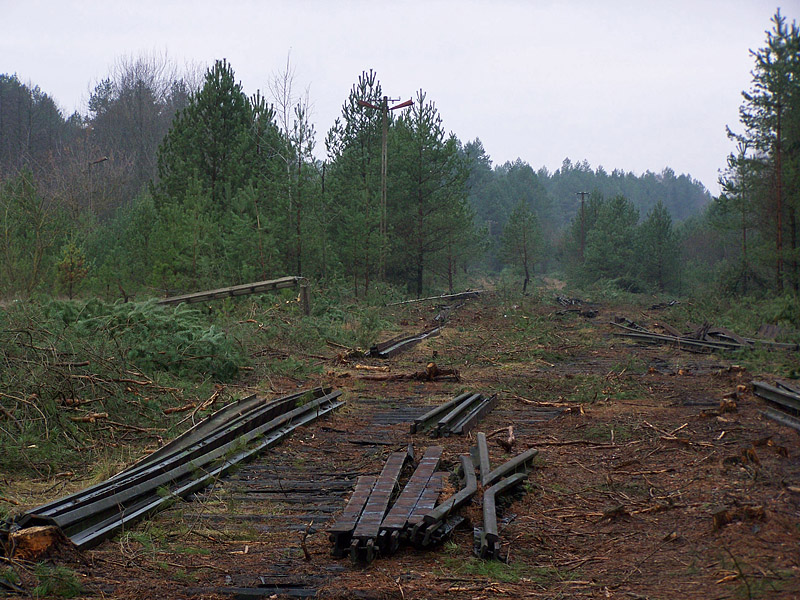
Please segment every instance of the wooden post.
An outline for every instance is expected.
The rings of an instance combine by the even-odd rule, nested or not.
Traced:
[[[307,282],[304,282],[300,284],[301,303],[302,301],[303,311],[306,316],[310,316],[310,305],[309,288]]]

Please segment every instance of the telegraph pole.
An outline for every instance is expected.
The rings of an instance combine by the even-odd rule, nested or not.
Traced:
[[[91,172],[91,166],[104,162],[108,160],[108,156],[103,156],[103,157],[90,161],[87,168],[89,191],[89,208],[90,212],[93,212],[93,186]]]
[[[580,246],[580,256],[582,261],[584,257],[585,241],[585,214],[584,201],[585,197],[589,192],[580,192],[575,193],[580,196],[581,200],[581,210],[580,221],[581,225]]]
[[[390,110],[395,110],[405,108],[414,104],[411,99],[391,107],[387,106],[390,100],[387,96],[383,96],[380,106],[361,100],[357,101],[360,105],[377,110],[381,111],[382,117],[382,140],[381,163],[381,206],[380,215],[381,255],[381,275],[385,280],[386,254],[386,250],[388,246],[387,231],[387,164],[388,152],[387,148],[388,142],[388,115]],[[390,99],[393,103],[397,99]]]

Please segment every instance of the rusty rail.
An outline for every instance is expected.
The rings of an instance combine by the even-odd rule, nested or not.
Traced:
[[[206,486],[238,463],[279,442],[298,427],[334,410],[345,403],[337,400],[341,392],[319,388],[310,391],[313,401],[304,403],[306,393],[297,394],[270,402],[264,399],[254,402],[245,402],[247,410],[242,413],[226,408],[222,410],[227,418],[221,422],[212,418],[207,422],[219,425],[189,430],[183,440],[176,440],[155,457],[146,459],[105,482],[25,513],[17,524],[21,527],[44,524],[56,524],[79,549],[89,547],[112,535],[119,529],[169,504],[176,497],[184,497]]]
[[[382,522],[391,498],[398,483],[400,473],[408,457],[408,452],[394,452],[389,458],[385,464],[369,495],[353,532],[350,544],[350,559],[355,563],[364,561],[369,563],[377,556],[379,549],[376,543]]]
[[[487,439],[485,432],[478,432],[476,435],[476,447],[478,458],[478,462],[481,478],[481,485],[486,486],[486,480],[491,470]]]
[[[368,356],[382,358],[389,358],[412,347],[428,337],[434,337],[439,335],[441,327],[437,326],[426,330],[418,334],[410,336],[398,337],[378,344],[369,349]]]
[[[235,297],[278,290],[286,288],[301,286],[307,288],[306,279],[298,276],[289,276],[277,279],[262,281],[205,291],[197,292],[175,296],[158,300],[156,304],[165,305],[175,305],[183,303],[193,303],[230,297]]]
[[[352,533],[356,526],[374,486],[377,477],[372,476],[359,476],[355,489],[343,512],[332,527],[328,529],[329,539],[333,543],[332,554],[337,557],[342,557],[350,553],[350,544],[352,540]]]
[[[462,435],[470,432],[484,416],[494,409],[498,400],[497,393],[488,398],[483,397],[480,403],[464,416],[451,430],[455,435]]]
[[[461,490],[424,515],[421,521],[416,524],[410,534],[409,538],[415,545],[426,547],[441,540],[448,532],[447,520],[453,512],[470,501],[477,491],[477,482],[474,467],[469,456],[463,454],[460,458],[461,464],[461,471],[464,481],[464,485]]]
[[[481,394],[472,394],[456,406],[438,421],[434,434],[436,437],[449,435],[468,413],[484,400]]]
[[[489,397],[476,393],[466,392],[416,418],[411,426],[411,434],[418,433],[430,429],[434,437],[466,434],[474,428],[480,419],[495,407],[497,402],[497,394]]]
[[[489,472],[485,479],[482,476],[482,482],[484,486],[491,486],[510,474],[517,472],[525,472],[538,454],[538,450],[531,448],[526,451],[516,456],[500,466]]]
[[[438,465],[443,450],[441,446],[432,446],[427,449],[414,472],[392,507],[380,525],[378,540],[381,552],[387,555],[397,551],[399,547],[401,534],[406,528],[415,510],[421,509],[420,504],[424,497],[428,502],[432,494],[425,495],[426,490],[438,489],[440,485],[431,485],[431,480]]]
[[[441,416],[466,399],[471,396],[471,392],[465,392],[457,396],[453,399],[438,406],[427,412],[419,417],[415,418],[411,426],[410,434],[421,432],[431,427]]]
[[[800,391],[781,383],[779,383],[775,386],[759,381],[752,381],[754,394],[770,402],[777,410],[768,409],[762,412],[763,415],[782,424],[793,428],[800,431]]]
[[[517,473],[502,480],[485,490],[483,496],[483,516],[484,526],[481,541],[479,554],[481,558],[488,559],[496,559],[500,558],[500,549],[499,534],[497,525],[496,502],[496,497],[512,489],[527,478],[526,473]]]

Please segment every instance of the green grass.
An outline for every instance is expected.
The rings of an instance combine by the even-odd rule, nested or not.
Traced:
[[[46,563],[38,563],[34,569],[34,574],[37,580],[37,584],[32,591],[33,598],[51,598],[55,597],[66,598],[72,598],[80,596],[84,591],[77,574],[71,570],[63,566],[44,564]]]
[[[454,556],[444,558],[443,562],[449,573],[454,573],[486,578],[497,582],[508,583],[516,583],[522,581],[529,581],[544,585],[557,581],[571,580],[577,577],[576,572],[562,572],[555,568],[547,567],[533,567],[520,562],[509,563],[493,560],[485,560],[473,557],[466,560]]]
[[[453,573],[473,575],[486,578],[500,582],[514,583],[531,574],[531,569],[525,565],[520,563],[505,563],[498,561],[471,558],[467,560],[446,557],[443,561],[448,571]]]

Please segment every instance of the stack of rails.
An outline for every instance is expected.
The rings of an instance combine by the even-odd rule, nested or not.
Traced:
[[[403,541],[420,548],[427,548],[443,542],[464,519],[455,512],[470,502],[479,489],[473,460],[467,455],[460,456],[461,489],[440,504],[434,505],[442,488],[443,473],[436,472],[442,452],[442,447],[434,446],[427,449],[414,472],[388,512],[389,501],[409,452],[395,452],[388,458],[379,477],[365,476],[359,477],[355,490],[342,514],[328,531],[333,556],[342,557],[349,554],[353,563],[370,562],[380,555],[390,555],[397,551]],[[496,559],[500,557],[500,539],[497,524],[496,497],[514,488],[527,477],[527,472],[538,453],[536,449],[530,449],[514,457],[496,469],[490,469],[485,433],[478,433],[478,446],[475,450],[480,467],[483,492],[483,509],[484,521],[480,554],[483,558]]]
[[[484,416],[497,405],[497,394],[487,397],[478,393],[465,392],[453,399],[435,408],[414,420],[411,426],[411,434],[418,433],[429,429],[434,437],[465,434],[470,432]]]
[[[25,513],[14,526],[20,528],[41,525],[56,525],[78,548],[88,548],[111,536],[118,530],[168,505],[177,497],[185,497],[207,486],[235,465],[278,443],[298,427],[311,422],[343,405],[338,399],[342,392],[324,388],[317,388],[271,401],[255,396],[233,403],[211,415],[181,436],[154,453],[106,481]]]

